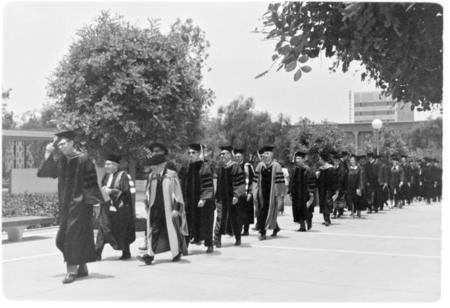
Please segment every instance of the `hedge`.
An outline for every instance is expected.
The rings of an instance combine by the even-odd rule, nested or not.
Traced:
[[[31,216],[50,216],[56,218],[55,225],[58,220],[58,196],[56,193],[50,194],[36,194],[38,193],[30,194],[12,194],[3,192],[2,197],[2,217]]]

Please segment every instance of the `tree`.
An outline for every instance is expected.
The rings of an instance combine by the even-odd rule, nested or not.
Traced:
[[[43,107],[41,111],[28,111],[21,115],[21,121],[22,123],[18,126],[22,129],[56,129],[56,111],[55,107],[51,105],[48,105]]]
[[[409,147],[411,151],[415,152],[417,157],[423,158],[424,156],[428,156],[440,159],[440,161],[442,157],[443,141],[443,123],[442,118],[438,118],[433,120],[427,121],[409,132],[406,138]]]
[[[206,51],[209,45],[202,30],[189,19],[183,23],[178,20],[172,25],[168,34],[162,34],[156,22],[150,20],[148,27],[140,28],[123,21],[122,17],[112,17],[106,12],[102,12],[94,24],[86,26],[77,31],[77,39],[70,47],[69,53],[60,63],[50,82],[49,96],[56,101],[58,127],[67,127],[78,129],[84,137],[86,149],[95,156],[111,152],[115,152],[130,160],[140,159],[141,148],[154,141],[162,141],[175,148],[200,133],[199,125],[202,112],[212,104],[213,92],[202,86],[202,68],[207,57]]]
[[[274,64],[279,63],[278,70],[284,67],[287,72],[295,72],[294,80],[299,80],[303,74],[312,70],[306,63],[311,58],[317,58],[322,51],[328,57],[336,59],[330,70],[336,71],[340,66],[345,73],[352,62],[360,62],[365,66],[365,70],[361,75],[362,80],[369,78],[373,79],[378,87],[398,101],[412,102],[411,109],[416,107],[419,111],[430,110],[433,105],[442,105],[443,8],[437,3],[393,3],[317,2],[287,2],[270,4],[264,16],[264,26],[267,34],[266,38],[278,40],[272,60]],[[268,70],[260,74],[257,78],[266,74]]]
[[[217,118],[213,118],[208,120],[204,129],[205,135],[201,141],[213,147],[217,147],[224,144],[230,144],[236,148],[243,148],[246,153],[254,155],[261,147],[268,144],[275,145],[275,156],[280,160],[284,160],[286,150],[284,146],[286,141],[286,135],[290,122],[288,118],[281,114],[278,117],[277,121],[272,121],[270,114],[267,112],[261,112],[254,110],[255,106],[253,98],[247,98],[240,96],[226,106],[219,108]]]
[[[17,124],[17,123],[14,118],[14,114],[12,111],[8,111],[7,108],[7,101],[10,97],[10,93],[12,89],[7,89],[9,90],[2,90],[2,129],[9,129],[16,128]]]

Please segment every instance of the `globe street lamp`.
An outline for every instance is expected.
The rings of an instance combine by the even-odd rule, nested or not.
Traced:
[[[379,119],[374,119],[371,124],[373,129],[376,131],[376,145],[377,155],[379,155],[379,133],[383,125],[383,122]]]

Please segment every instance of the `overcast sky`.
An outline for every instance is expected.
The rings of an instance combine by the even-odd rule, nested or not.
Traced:
[[[262,34],[253,33],[254,28],[262,25],[261,18],[269,2],[240,2],[235,3],[217,2],[96,2],[92,3],[86,2],[11,2],[3,7],[3,36],[2,40],[3,74],[2,89],[12,88],[8,109],[18,113],[39,108],[49,100],[46,95],[48,79],[64,55],[68,54],[69,46],[76,38],[75,31],[85,25],[92,23],[102,10],[108,10],[113,14],[119,13],[125,20],[138,25],[145,26],[148,18],[159,18],[164,32],[178,18],[183,20],[190,18],[204,31],[211,45],[207,63],[212,71],[204,73],[204,84],[215,92],[216,98],[210,113],[215,115],[218,107],[227,104],[240,95],[254,98],[257,110],[267,111],[274,115],[281,113],[288,115],[295,122],[300,117],[307,117],[315,121],[327,120],[343,123],[349,122],[349,91],[375,90],[373,83],[362,83],[359,76],[362,69],[356,65],[347,73],[331,73],[328,69],[331,63],[330,59],[322,58],[311,61],[312,72],[303,75],[300,81],[294,82],[292,73],[273,71],[259,80],[253,77],[270,67],[272,54],[276,41],[264,41]],[[425,119],[429,114],[416,114],[415,119]]]

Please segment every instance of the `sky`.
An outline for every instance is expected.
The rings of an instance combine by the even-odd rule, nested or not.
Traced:
[[[123,15],[124,20],[140,26],[146,26],[148,18],[160,19],[161,27],[164,33],[177,18],[183,20],[190,18],[203,30],[210,45],[207,67],[210,71],[205,68],[204,85],[215,92],[215,103],[210,109],[210,114],[215,116],[219,106],[226,105],[239,96],[253,97],[256,110],[269,112],[274,118],[280,113],[288,115],[294,123],[301,117],[306,117],[314,121],[328,120],[333,122],[344,123],[349,122],[349,91],[371,91],[376,89],[373,83],[360,81],[360,75],[364,68],[356,64],[346,73],[328,71],[333,60],[322,57],[312,60],[308,64],[314,69],[309,73],[303,75],[299,82],[294,82],[292,73],[272,71],[264,77],[257,79],[253,77],[269,68],[276,41],[264,41],[264,36],[253,31],[256,27],[261,28],[262,22],[261,18],[266,10],[269,2],[258,1],[244,2],[158,2],[152,1],[130,2],[111,2],[107,1],[95,2],[21,2],[11,1],[3,6],[2,61],[2,89],[12,88],[7,110],[11,110],[17,115],[29,110],[38,110],[46,103],[50,103],[47,93],[48,80],[64,56],[68,54],[70,44],[76,40],[76,30],[93,22],[102,10],[108,10],[113,14]],[[415,120],[427,119],[430,113],[415,113]]]

